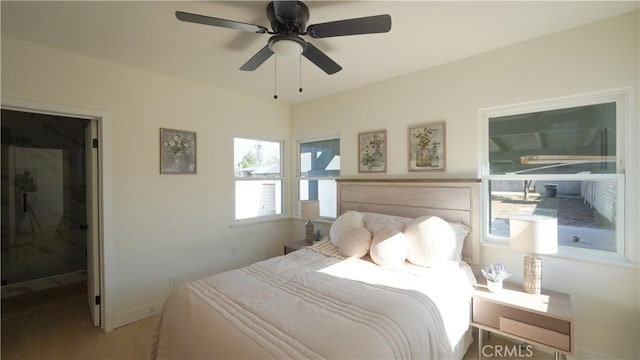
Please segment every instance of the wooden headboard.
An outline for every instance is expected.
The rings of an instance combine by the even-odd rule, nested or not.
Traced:
[[[472,265],[480,265],[480,231],[479,227],[480,209],[480,179],[338,179],[337,207],[339,215],[349,210],[386,214],[414,218],[426,215],[438,216],[448,221],[465,223],[470,228],[470,232],[465,241],[463,252],[463,260]]]

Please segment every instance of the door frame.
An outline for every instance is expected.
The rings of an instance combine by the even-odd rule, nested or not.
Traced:
[[[112,201],[111,197],[112,191],[112,158],[111,154],[112,134],[112,127],[111,112],[102,110],[28,100],[2,96],[0,107],[4,109],[79,118],[89,120],[95,120],[97,124],[99,148],[98,155],[98,180],[99,224],[98,235],[100,292],[101,300],[100,312],[101,322],[100,326],[103,331],[108,332],[114,329],[112,314],[112,306],[109,295],[113,286],[112,282],[113,276],[111,263],[113,251],[113,234]]]

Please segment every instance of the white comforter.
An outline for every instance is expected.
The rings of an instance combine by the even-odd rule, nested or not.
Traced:
[[[444,359],[461,358],[467,348],[471,289],[470,270],[466,264],[449,264],[433,270],[410,265],[401,270],[390,270],[361,259],[343,259],[323,254],[330,244],[324,243],[312,250],[305,249],[186,284],[173,292],[165,302],[150,354],[152,358],[331,358],[335,359],[362,358]]]

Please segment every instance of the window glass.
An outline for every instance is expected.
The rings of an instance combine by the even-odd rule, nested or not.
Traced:
[[[323,217],[335,218],[337,209],[336,204],[336,185],[335,178],[340,175],[340,148],[339,139],[322,140],[300,143],[299,176],[299,200],[319,200],[320,206],[320,216]]]
[[[282,173],[282,142],[269,141],[235,137],[234,142],[234,173],[236,178],[235,185],[235,219],[238,220],[282,214],[283,193],[282,188],[283,184]]]
[[[557,181],[558,180],[490,180],[489,184],[491,204],[489,209],[490,213],[490,234],[499,237],[509,237],[509,218],[513,215],[546,215],[558,218],[558,240],[559,246],[594,249],[610,252],[617,252],[616,235],[617,209],[616,202],[618,185],[615,179]]]
[[[484,234],[487,241],[503,242],[509,239],[509,218],[514,215],[540,214],[556,217],[558,221],[558,244],[560,253],[589,257],[593,256],[610,259],[624,257],[624,177],[619,151],[622,147],[619,129],[624,123],[624,107],[626,96],[614,91],[606,93],[590,94],[548,100],[520,105],[505,106],[485,111],[484,116],[487,136],[483,172],[486,187],[485,220]]]
[[[616,102],[607,103],[497,117],[489,118],[489,162],[491,174],[572,174],[588,172],[593,173],[616,173]]]
[[[277,142],[242,138],[234,138],[234,151],[235,173],[235,177],[256,177],[281,176],[281,142]]]
[[[320,216],[323,217],[335,218],[337,209],[337,187],[334,179],[318,179],[314,180],[300,179],[300,189],[299,200],[315,200],[314,198],[310,198],[310,192],[316,191],[317,196],[316,196],[319,201],[320,211]]]

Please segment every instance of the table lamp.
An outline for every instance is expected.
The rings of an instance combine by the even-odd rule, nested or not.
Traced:
[[[314,230],[314,225],[311,220],[315,219],[319,217],[319,200],[301,200],[299,203],[299,210],[300,219],[306,220],[306,244],[313,244]]]
[[[527,253],[524,259],[523,284],[523,288],[525,292],[535,294],[540,294],[541,290],[542,260],[535,255],[542,254],[553,254],[558,252],[558,239],[557,218],[549,216],[537,215],[515,215],[510,218],[510,239],[511,247],[519,251]]]

